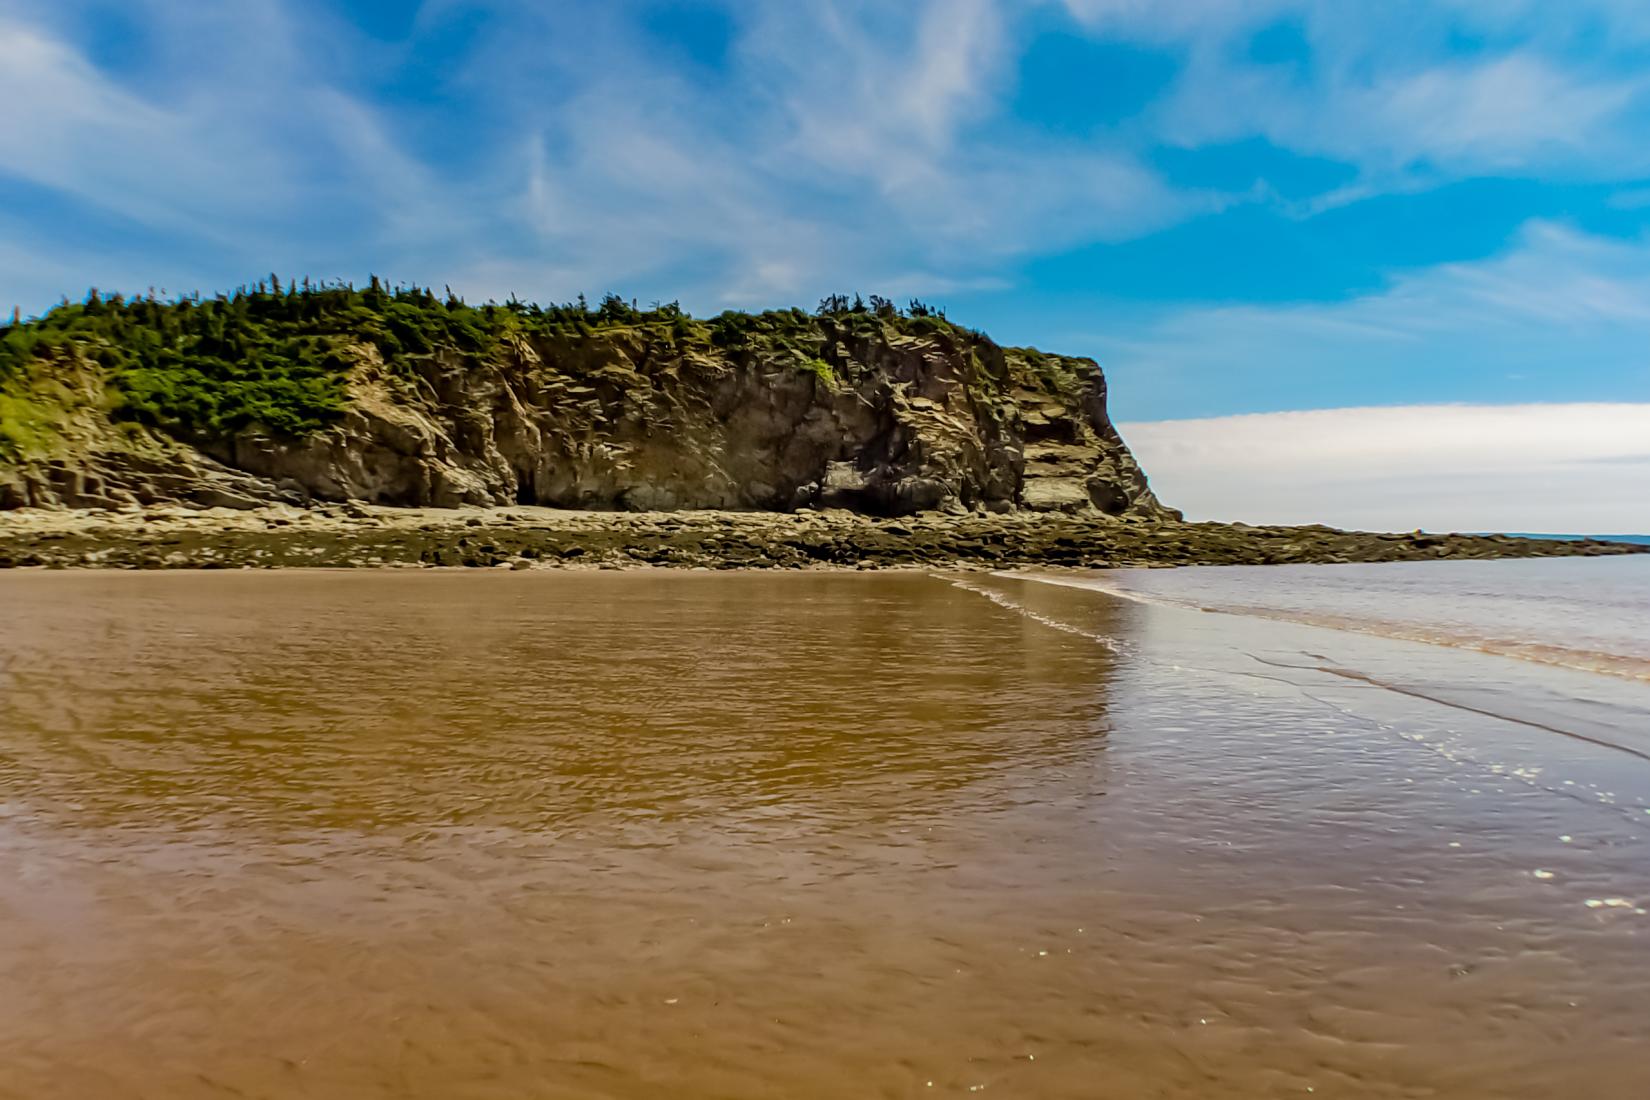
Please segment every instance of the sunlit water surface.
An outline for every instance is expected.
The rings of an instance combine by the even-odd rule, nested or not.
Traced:
[[[1485,562],[1446,561],[1307,567],[1241,566],[1159,570],[1104,570],[1065,580],[1128,597],[1175,606],[1279,619],[1469,649],[1650,682],[1650,555],[1581,559],[1514,559]]]
[[[810,1097],[998,1094],[1031,1097],[1641,1097],[1650,1085],[1650,688],[1635,680],[1355,632],[1152,605],[1030,578],[667,573],[11,573],[0,576],[0,1089],[5,1097]]]

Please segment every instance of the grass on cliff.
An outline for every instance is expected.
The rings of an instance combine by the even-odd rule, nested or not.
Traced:
[[[291,438],[313,432],[339,417],[347,406],[346,381],[369,344],[394,374],[412,381],[436,358],[459,365],[504,354],[518,340],[570,354],[594,335],[629,333],[651,345],[737,357],[755,356],[812,373],[835,390],[845,363],[829,361],[837,342],[946,335],[975,347],[996,349],[983,335],[952,325],[941,312],[914,301],[903,310],[887,299],[831,296],[815,310],[730,311],[706,320],[694,319],[674,303],[642,309],[611,294],[593,308],[585,300],[547,307],[515,300],[475,305],[419,287],[386,287],[375,278],[365,289],[343,284],[284,283],[271,279],[212,298],[102,297],[94,289],[82,303],[65,302],[38,318],[0,326],[0,395],[10,403],[0,406],[0,448],[16,456],[47,426],[38,407],[22,407],[27,379],[68,367],[100,369],[111,416],[191,440],[219,438],[255,427]]]
[[[0,460],[15,461],[28,456],[49,451],[56,438],[54,410],[25,395],[0,391]]]

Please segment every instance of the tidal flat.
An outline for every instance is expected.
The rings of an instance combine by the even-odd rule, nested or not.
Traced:
[[[311,507],[201,508],[167,505],[124,509],[19,509],[0,512],[0,566],[125,568],[458,567],[882,568],[1096,567],[1374,562],[1650,554],[1650,546],[1588,539],[1568,540],[1492,535],[1345,531],[1323,526],[1262,526],[1023,511],[1001,514],[928,512],[882,518],[844,509],[802,509],[792,512],[693,510],[661,512],[583,511],[524,506],[513,508],[416,508],[372,506],[352,502]]]
[[[1166,1098],[1639,1096],[1650,1090],[1650,769],[1630,752],[1378,686],[1433,681],[1542,705],[1549,725],[1577,718],[1642,729],[1650,688],[1473,652],[1147,604],[1016,575],[382,570],[120,572],[11,570],[0,576],[0,851],[0,1096],[351,1097],[1157,1096]]]

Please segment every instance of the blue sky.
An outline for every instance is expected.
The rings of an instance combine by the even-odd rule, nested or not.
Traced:
[[[1301,0],[914,0],[910,3],[425,0],[424,4],[256,0],[213,6],[170,0],[0,0],[0,299],[32,312],[89,287],[210,291],[270,272],[444,283],[467,295],[559,299],[611,290],[646,301],[677,299],[696,312],[804,303],[838,289],[921,297],[1005,341],[1094,356],[1108,369],[1116,415],[1131,422],[1368,406],[1650,404],[1650,6],[1636,0],[1439,0],[1374,4]]]

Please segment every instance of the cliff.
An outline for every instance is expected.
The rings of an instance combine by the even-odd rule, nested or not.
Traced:
[[[414,288],[283,287],[275,281],[209,300],[90,299],[0,330],[0,507],[114,507],[174,502],[206,507],[353,501],[394,506],[536,505],[595,510],[846,508],[872,514],[1038,511],[1170,519],[1107,416],[1105,378],[1093,361],[998,345],[915,303],[908,311],[832,298],[813,313],[791,310],[694,319],[672,305],[640,311],[611,296],[599,306],[471,305]]]

